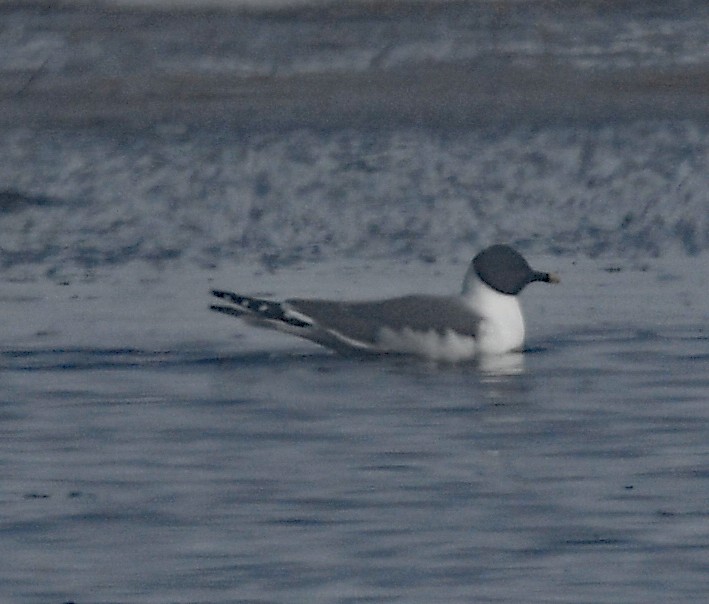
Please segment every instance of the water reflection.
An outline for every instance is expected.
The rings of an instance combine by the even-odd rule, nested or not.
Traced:
[[[484,381],[497,381],[510,376],[523,374],[525,368],[524,361],[524,353],[514,352],[509,354],[485,356],[478,359],[477,363],[477,367]]]

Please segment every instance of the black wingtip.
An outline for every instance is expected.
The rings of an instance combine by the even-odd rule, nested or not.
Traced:
[[[244,313],[233,307],[218,305],[214,304],[209,306],[209,309],[213,311],[238,317],[243,317]]]

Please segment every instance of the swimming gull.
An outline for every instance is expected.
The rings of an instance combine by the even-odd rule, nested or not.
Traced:
[[[498,244],[484,249],[472,260],[464,279],[461,295],[452,296],[414,295],[371,301],[339,301],[294,298],[280,302],[246,296],[223,290],[213,290],[212,294],[221,302],[210,306],[211,310],[239,317],[251,324],[302,337],[345,354],[408,354],[439,361],[457,362],[483,355],[494,355],[521,350],[525,333],[524,321],[517,295],[531,282],[559,283],[557,274],[533,270],[524,258],[510,246]]]

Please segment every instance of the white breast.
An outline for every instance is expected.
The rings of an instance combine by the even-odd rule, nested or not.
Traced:
[[[524,321],[517,297],[513,295],[503,294],[491,288],[475,276],[468,276],[463,294],[464,301],[471,309],[482,318],[477,334],[478,354],[500,354],[521,349],[523,345],[525,332]]]

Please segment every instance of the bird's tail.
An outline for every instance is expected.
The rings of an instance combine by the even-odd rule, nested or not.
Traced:
[[[312,325],[296,317],[285,308],[282,303],[263,299],[240,295],[232,292],[219,290],[212,290],[212,295],[226,302],[226,304],[211,304],[209,309],[222,313],[267,323],[275,322],[294,327],[308,327]]]

